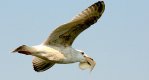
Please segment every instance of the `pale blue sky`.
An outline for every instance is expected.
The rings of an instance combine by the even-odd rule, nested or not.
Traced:
[[[84,51],[95,60],[97,64],[91,74],[88,70],[84,71],[80,70],[78,66],[78,63],[65,65],[56,65],[50,69],[44,72],[40,73],[35,72],[32,68],[32,57],[18,54],[14,54],[10,53],[13,49],[23,44],[30,45],[35,45],[39,44],[46,39],[50,32],[58,26],[69,21],[73,17],[92,4],[99,0],[0,0],[0,34],[1,38],[0,45],[1,50],[0,57],[0,80],[149,80],[149,8],[149,0],[104,0],[106,7],[105,11],[103,15],[97,23],[87,30],[80,35],[74,42],[73,47]]]

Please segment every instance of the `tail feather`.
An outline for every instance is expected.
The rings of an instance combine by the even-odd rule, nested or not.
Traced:
[[[28,46],[24,45],[21,46],[17,48],[13,51],[12,50],[13,53],[16,52],[27,55],[31,55],[32,51],[32,48]]]

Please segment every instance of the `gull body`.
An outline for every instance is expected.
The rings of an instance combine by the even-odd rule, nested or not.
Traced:
[[[92,70],[94,67],[96,63],[95,62],[92,58],[86,55],[83,51],[72,48],[72,44],[77,36],[82,32],[88,28],[93,24],[97,22],[97,21],[101,16],[104,11],[105,7],[105,5],[103,1],[98,1],[86,9],[81,13],[74,18],[69,22],[60,26],[54,30],[46,40],[42,43],[40,45],[32,46],[23,45],[15,49],[13,52],[17,52],[22,54],[29,55],[33,56],[33,62],[32,60],[34,70],[38,72],[41,72],[46,70],[52,67],[53,65],[58,64],[67,64],[71,63],[80,62],[79,65],[80,69],[88,69]]]
[[[61,64],[65,64],[79,62],[84,62],[85,60],[86,59],[82,56],[83,55],[79,53],[81,52],[77,50],[69,46],[70,47],[62,47],[64,46],[60,47],[53,46],[39,45],[31,47],[35,49],[35,53],[31,55],[38,56],[40,56],[38,57],[42,56],[41,59],[42,57],[48,60],[51,60],[56,63]]]

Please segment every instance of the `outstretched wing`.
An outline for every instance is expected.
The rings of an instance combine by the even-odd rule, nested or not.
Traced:
[[[46,41],[43,43],[46,45],[50,45],[65,46],[71,46],[76,37],[83,31],[89,27],[93,24],[97,22],[97,21],[101,16],[104,11],[105,7],[105,5],[103,1],[99,1],[95,3],[86,9],[81,13],[74,18],[73,20],[66,24],[62,25],[53,31]]]

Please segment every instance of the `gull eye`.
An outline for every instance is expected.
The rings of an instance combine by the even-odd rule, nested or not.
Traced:
[[[81,52],[82,55],[84,55],[84,52]]]

